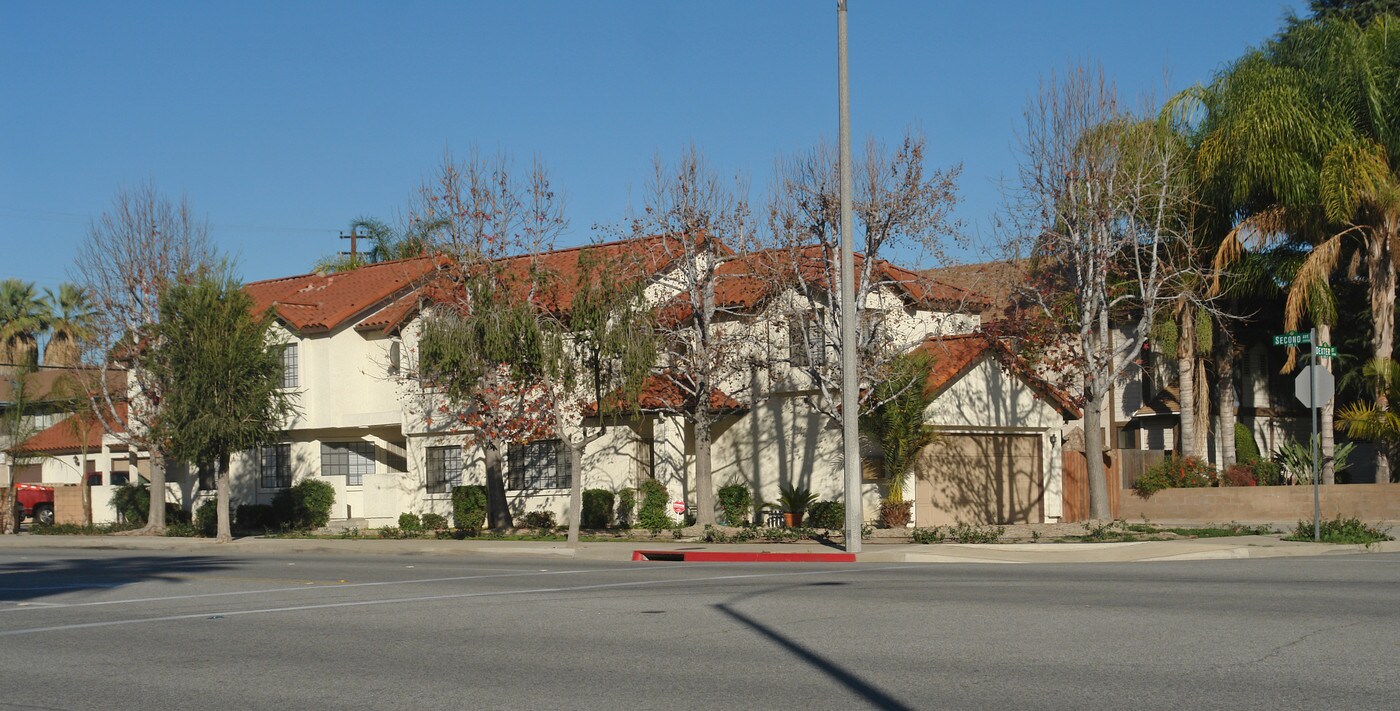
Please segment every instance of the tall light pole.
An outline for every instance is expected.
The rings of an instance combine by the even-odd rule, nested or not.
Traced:
[[[863,504],[860,454],[858,431],[857,322],[855,296],[852,161],[850,130],[847,25],[847,0],[837,0],[838,23],[839,149],[841,234],[840,263],[842,410],[843,452],[845,481],[845,551],[853,553],[860,553],[863,522]]]

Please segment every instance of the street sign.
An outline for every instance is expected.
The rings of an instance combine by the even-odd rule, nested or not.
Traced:
[[[1300,370],[1299,374],[1295,379],[1295,395],[1299,401],[1310,408],[1323,406],[1333,398],[1335,387],[1335,381],[1332,373],[1321,365],[1311,365]],[[1316,378],[1316,391],[1319,405],[1313,405],[1310,395],[1310,371]]]
[[[1272,337],[1272,343],[1276,346],[1294,346],[1310,343],[1310,333],[1292,331],[1285,334],[1277,334]]]
[[[672,502],[672,508],[674,512],[678,515],[684,514],[686,510],[686,503],[681,500],[677,500]]]
[[[1316,355],[1319,357],[1336,357],[1338,353],[1337,348],[1334,346],[1324,344],[1316,347]]]

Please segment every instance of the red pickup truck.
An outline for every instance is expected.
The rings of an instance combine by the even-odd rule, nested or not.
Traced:
[[[43,525],[50,525],[54,523],[55,515],[54,510],[55,492],[54,488],[33,484],[17,484],[17,500],[20,505],[20,520],[31,518]]]

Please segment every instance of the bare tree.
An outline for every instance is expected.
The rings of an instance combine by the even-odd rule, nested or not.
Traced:
[[[109,210],[91,222],[86,241],[80,246],[74,269],[75,279],[91,298],[95,314],[85,359],[97,368],[96,392],[92,400],[96,420],[130,450],[145,449],[150,455],[151,508],[144,533],[160,535],[165,528],[166,443],[154,437],[164,397],[159,385],[142,366],[143,351],[160,320],[159,300],[168,285],[190,277],[214,264],[216,257],[209,241],[206,221],[196,217],[184,196],[175,201],[161,194],[152,181],[118,191]],[[126,379],[108,377],[111,372],[125,370]],[[124,392],[112,386],[119,382],[126,384]]]
[[[661,308],[656,327],[662,350],[654,376],[680,397],[659,408],[690,423],[694,434],[695,469],[693,483],[697,508],[696,525],[716,523],[716,493],[712,477],[712,431],[721,418],[732,411],[734,396],[745,386],[750,339],[739,323],[729,322],[734,312],[716,298],[726,276],[722,270],[726,260],[749,245],[754,235],[744,179],[723,180],[710,166],[701,152],[692,144],[672,166],[656,158],[642,211],[629,220],[630,233],[637,238],[659,235],[665,238],[661,248],[676,258],[658,284],[664,292],[675,295]]]
[[[935,171],[926,166],[926,138],[912,129],[894,149],[869,138],[855,164],[856,262],[857,361],[863,386],[879,380],[899,355],[934,333],[960,327],[916,318],[905,324],[889,323],[890,305],[881,301],[894,293],[925,318],[936,301],[941,313],[966,314],[966,307],[982,305],[972,293],[935,284],[928,276],[892,265],[885,256],[896,253],[940,263],[947,261],[947,250],[958,238],[958,227],[951,217],[961,166]],[[842,344],[840,325],[839,286],[840,203],[838,155],[834,147],[823,143],[804,153],[779,160],[768,213],[767,254],[754,262],[759,277],[773,293],[793,288],[799,302],[787,323],[789,352],[782,360],[806,374],[816,393],[811,399],[813,407],[835,421],[840,421]],[[862,412],[874,409],[874,388],[862,387]]]
[[[1103,419],[1112,385],[1122,377],[1141,349],[1158,311],[1178,295],[1171,286],[1180,266],[1195,263],[1179,253],[1190,248],[1185,147],[1171,136],[1169,127],[1127,110],[1100,68],[1079,66],[1044,82],[1025,110],[1025,127],[1019,138],[1019,190],[1010,197],[1007,247],[1013,256],[1033,255],[1042,271],[1053,273],[1059,289],[1029,290],[1022,295],[1060,330],[1074,334],[1059,352],[1064,354],[1060,365],[1073,372],[1084,404],[1084,430],[1092,517],[1110,518],[1106,474],[1102,454],[1105,450]],[[1114,343],[1111,330],[1121,323],[1128,332],[1127,343]]]
[[[431,420],[447,418],[466,428],[483,447],[491,528],[505,528],[513,524],[506,500],[502,456],[508,444],[538,439],[549,432],[548,415],[534,362],[526,348],[520,348],[518,328],[534,322],[531,306],[539,281],[527,255],[550,250],[567,225],[562,200],[552,188],[544,165],[537,159],[523,180],[514,172],[511,160],[504,153],[486,157],[473,150],[462,160],[446,152],[435,174],[420,186],[407,211],[408,228],[425,239],[427,251],[448,256],[448,265],[432,288],[432,307],[423,320],[417,365],[405,371],[423,415]],[[417,379],[425,377],[432,381],[430,387]]]

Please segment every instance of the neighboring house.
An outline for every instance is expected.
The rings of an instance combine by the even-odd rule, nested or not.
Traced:
[[[1116,456],[1124,485],[1130,484],[1143,467],[1178,450],[1180,419],[1176,356],[1155,351],[1149,341],[1140,353],[1125,352],[1130,339],[1126,327],[1114,330],[1114,349],[1118,358],[1132,362],[1111,390],[1111,406],[1105,413],[1105,441],[1108,448],[1122,453]],[[1284,349],[1271,345],[1269,327],[1257,324],[1239,329],[1242,353],[1235,365],[1236,419],[1250,430],[1260,451],[1269,457],[1291,442],[1307,443],[1310,433],[1309,414],[1293,396],[1293,375],[1280,372],[1287,355]],[[1019,307],[1017,290],[1030,282],[1028,260],[996,260],[924,271],[925,276],[986,295],[991,303],[982,313],[985,324],[1004,317]],[[1223,462],[1217,383],[1212,380],[1208,387],[1198,384],[1198,397],[1210,397],[1211,419],[1205,447],[1209,461]],[[1374,478],[1375,447],[1368,443],[1358,443],[1346,480],[1366,483]]]
[[[35,369],[0,368],[0,449],[0,486],[8,486],[12,478],[18,483],[37,483],[41,481],[64,481],[47,478],[42,474],[40,456],[23,451],[7,452],[12,448],[23,450],[22,445],[13,439],[27,439],[62,424],[74,416],[88,411],[85,392],[91,389],[84,384],[88,379],[100,377],[96,370],[77,370],[41,366]],[[110,372],[108,378],[114,391],[124,391],[125,375],[120,372]]]
[[[418,258],[370,265],[342,273],[302,275],[250,283],[245,288],[260,308],[272,309],[285,370],[285,387],[299,391],[300,412],[286,428],[284,442],[231,458],[232,495],[235,503],[265,503],[294,482],[313,476],[332,483],[337,493],[331,519],[362,526],[391,525],[402,512],[450,514],[451,487],[486,481],[480,443],[451,418],[428,416],[435,410],[410,376],[420,318],[440,294],[434,280],[446,264],[441,258]],[[1068,398],[1020,367],[1007,348],[974,334],[990,301],[974,292],[880,262],[873,269],[880,282],[865,305],[899,349],[929,349],[937,362],[928,422],[946,434],[928,453],[916,485],[909,487],[917,526],[951,522],[1055,521],[1060,514],[1060,458],[1066,420],[1077,416]],[[840,425],[814,407],[810,369],[835,366],[829,347],[808,348],[812,318],[833,318],[833,310],[803,289],[827,290],[816,273],[789,280],[756,277],[755,260],[771,262],[772,254],[734,255],[722,249],[725,259],[716,293],[723,326],[745,346],[710,404],[724,415],[713,431],[713,485],[748,484],[760,500],[776,500],[779,483],[807,485],[824,500],[843,497]],[[508,500],[515,512],[552,511],[564,521],[572,476],[584,476],[583,487],[620,490],[652,476],[666,485],[672,497],[693,504],[694,432],[679,412],[688,406],[685,388],[660,367],[625,418],[614,400],[586,405],[579,426],[609,430],[586,451],[580,472],[571,472],[556,439],[513,445],[503,454]],[[126,453],[109,437],[83,439],[51,428],[31,448],[49,457],[44,479],[78,482],[79,472],[107,473],[109,487],[118,471],[140,471],[144,458]],[[646,283],[645,299],[661,311],[674,306],[686,251],[662,236],[593,246],[595,256],[643,255],[629,264]],[[554,275],[551,308],[565,308],[587,247],[503,260],[504,270],[542,267]],[[177,499],[190,508],[212,487],[200,471],[173,466],[168,470]],[[875,519],[880,487],[870,480],[862,493],[866,518]],[[69,468],[67,463],[85,443],[92,463]]]

